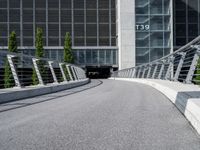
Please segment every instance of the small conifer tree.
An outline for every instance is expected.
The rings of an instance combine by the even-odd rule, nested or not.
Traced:
[[[71,37],[69,33],[67,32],[65,36],[64,47],[64,62],[69,63],[73,63],[74,61],[73,55],[72,52],[72,48]]]
[[[15,85],[12,74],[10,66],[8,60],[6,60],[4,70],[4,88],[9,88],[14,86]],[[16,54],[17,50],[17,45],[16,32],[14,31],[12,31],[10,35],[9,40],[8,51],[11,52],[15,52]]]
[[[35,46],[36,44],[36,50],[35,54],[36,58],[40,58],[44,57],[44,53],[43,42],[42,35],[43,37],[43,32],[41,28],[37,28],[36,35],[36,41]],[[36,72],[35,68],[33,68],[32,80],[33,84],[34,85],[40,84],[39,83]],[[45,72],[45,70],[44,65],[42,61],[38,61],[37,64],[39,69],[41,73],[42,76]]]
[[[71,37],[69,32],[67,32],[65,36],[64,47],[64,62],[69,63],[73,63],[74,61],[74,59],[72,51],[72,46]],[[67,70],[66,66],[64,66],[64,72],[68,80],[70,79],[69,76],[69,74]]]

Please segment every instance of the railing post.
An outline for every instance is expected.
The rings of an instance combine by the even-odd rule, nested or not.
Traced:
[[[75,68],[73,65],[72,69],[75,76],[75,80],[78,80]]]
[[[40,85],[44,85],[44,84],[40,71],[38,66],[37,61],[39,61],[39,59],[33,58],[32,59],[33,63],[35,71],[36,71],[36,74]]]
[[[130,71],[131,70],[127,69],[127,78],[129,78]]]
[[[141,68],[139,78],[143,78],[143,75],[145,70],[145,66],[141,66]]]
[[[71,81],[73,81],[73,79],[70,69],[70,65],[66,65],[67,71],[69,75]]]
[[[83,79],[83,76],[82,69],[79,68],[80,78]]]
[[[71,66],[72,73],[75,81],[77,80],[76,74],[74,68],[74,66]]]
[[[124,71],[122,71],[121,74],[121,78],[124,78]]]
[[[130,68],[128,71],[128,78],[132,77],[131,76],[131,74],[132,70]]]
[[[143,79],[145,75],[147,69],[145,65],[144,67],[142,77]]]
[[[197,66],[200,55],[200,45],[193,45],[195,46],[191,46],[191,47],[196,49],[196,52],[193,58],[192,63],[190,67],[189,71],[186,78],[185,83],[191,84],[192,82],[192,80],[196,67]]]
[[[165,63],[164,60],[161,62],[162,64],[158,77],[158,79],[161,79],[162,75],[162,74],[164,70]]]
[[[80,68],[77,68],[80,80],[81,79],[82,80],[83,79],[82,75],[81,70]]]
[[[128,77],[127,76],[127,70],[123,71],[125,72],[124,78]]]
[[[122,78],[124,78],[124,71],[122,71]]]
[[[135,71],[136,73],[135,68],[134,69],[133,67],[132,72],[131,78],[135,78]]]
[[[122,78],[124,78],[125,73],[126,72],[122,71]]]
[[[124,70],[124,75],[123,75],[125,79],[126,77],[126,70]]]
[[[77,67],[75,67],[75,71],[77,78],[77,80],[80,80],[79,75],[79,73]]]
[[[135,78],[139,78],[141,70],[141,67],[138,67],[139,70],[138,71],[137,77]]]
[[[122,72],[120,71],[118,71],[118,75],[120,75],[118,77],[122,78]]]
[[[173,56],[169,58],[169,66],[166,73],[165,78],[166,80],[170,80],[171,71],[173,71],[172,68],[173,70],[172,66],[173,68],[174,58],[175,60],[174,56]]]
[[[124,78],[126,78],[126,75],[127,73],[125,69],[124,74]]]
[[[55,62],[52,61],[48,61],[48,62],[52,76],[53,76],[54,83],[58,83],[58,82],[54,69],[52,64]]]
[[[83,78],[86,79],[87,78],[86,73],[83,69],[81,69],[83,74]]]
[[[118,71],[118,77],[121,78],[121,71]]]
[[[156,66],[155,66],[153,74],[151,78],[154,79],[155,79],[155,77],[158,67],[158,65],[160,64],[156,63]]]
[[[133,70],[134,69],[130,68],[129,77],[130,79],[132,76],[132,74]]]
[[[125,76],[123,77],[127,78],[128,71],[126,69],[125,71]]]
[[[79,80],[81,79],[80,75],[79,68],[76,67],[75,69],[76,69],[78,81]]]
[[[129,74],[129,69],[127,69],[126,73],[127,71],[126,78],[128,78]]]
[[[147,77],[149,71],[149,67],[148,64],[144,67],[146,67],[146,72],[145,70],[144,78],[148,78]]]
[[[77,69],[75,66],[74,69],[76,76],[77,80],[79,80]]]
[[[152,64],[149,64],[149,68],[147,76],[147,78],[150,78],[151,68],[152,70]]]
[[[84,79],[82,69],[79,69],[80,73],[81,80],[82,79]]]
[[[119,71],[119,77],[122,78],[122,73],[123,72]]]
[[[147,72],[145,76],[143,77],[146,78],[148,77],[149,68],[150,70],[148,63],[146,66],[146,70]]]
[[[86,78],[85,73],[86,72],[82,69],[80,69],[81,78],[83,79]]]
[[[175,75],[173,79],[174,81],[178,81],[178,78],[180,74],[181,69],[183,65],[186,54],[185,52],[181,52],[177,54],[181,55],[181,57],[177,68],[176,71]]]
[[[65,75],[63,67],[64,63],[59,63],[59,67],[64,81],[67,81],[66,75]]]
[[[130,70],[129,78],[132,78],[133,71],[134,71],[132,67]]]
[[[126,78],[127,73],[125,69],[124,72],[124,78]]]
[[[20,87],[21,89],[21,85],[16,69],[16,67],[13,61],[14,60],[12,59],[17,57],[13,55],[7,55],[7,57],[11,70],[15,83],[16,88],[17,87]]]
[[[81,70],[82,78],[84,79],[88,78],[86,76],[86,74],[85,70],[81,69],[79,70]]]

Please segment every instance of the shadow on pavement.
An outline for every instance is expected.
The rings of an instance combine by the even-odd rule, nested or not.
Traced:
[[[92,80],[89,84],[83,85],[84,86],[74,88],[59,92],[36,97],[20,100],[19,100],[12,102],[0,104],[0,113],[3,112],[20,108],[32,105],[49,101],[54,100],[58,98],[64,97],[70,95],[85,91],[96,87],[101,85],[104,82],[100,80]],[[67,91],[67,95],[66,93]]]

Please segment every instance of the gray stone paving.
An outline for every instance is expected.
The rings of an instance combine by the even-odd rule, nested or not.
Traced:
[[[170,101],[164,96],[153,88],[143,85],[135,83],[121,81],[107,80],[102,80],[104,83],[94,88],[90,87],[100,84],[98,80],[92,80],[92,82],[86,86],[81,87],[61,92],[16,102],[0,105],[0,150],[88,150],[200,150],[200,139],[196,132],[184,117]],[[21,104],[24,107],[16,107]],[[92,89],[84,90],[88,88]]]

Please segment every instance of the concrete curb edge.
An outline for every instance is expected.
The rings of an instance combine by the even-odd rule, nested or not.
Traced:
[[[90,79],[84,79],[82,80],[69,82],[65,82],[57,84],[50,84],[43,86],[35,86],[24,88],[17,88],[7,89],[0,93],[0,104],[3,103],[14,101],[22,99],[29,98],[33,97],[47,94],[52,93],[53,93],[65,90],[77,87],[87,84],[90,82]]]

